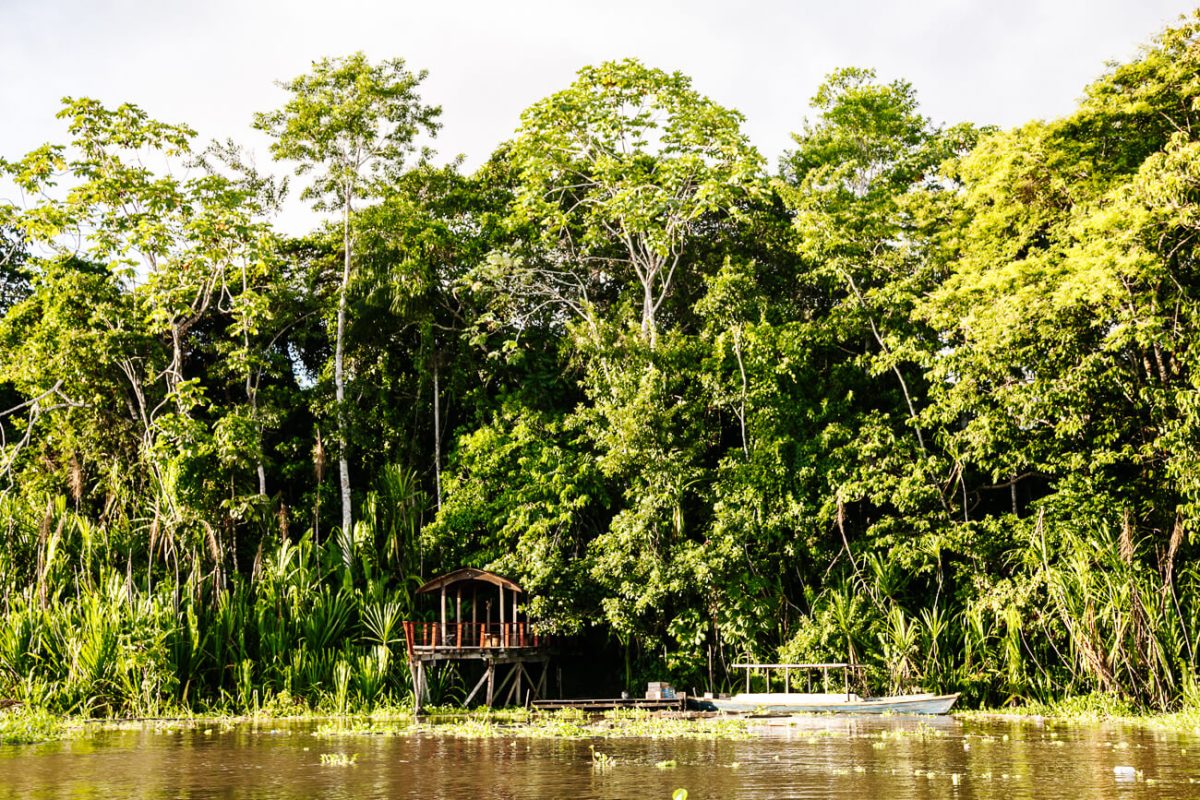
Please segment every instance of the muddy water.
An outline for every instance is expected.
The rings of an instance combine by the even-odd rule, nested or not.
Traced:
[[[1200,732],[1170,733],[1103,725],[1049,725],[1027,722],[815,717],[758,727],[751,741],[611,739],[586,741],[515,738],[461,739],[440,735],[327,739],[314,736],[312,724],[214,726],[165,731],[153,726],[98,733],[68,742],[0,749],[0,798],[513,798],[670,798],[675,788],[688,788],[690,800],[709,798],[1004,798],[1200,798]],[[352,766],[322,765],[321,754],[357,755]],[[611,766],[596,768],[590,747],[614,759]]]

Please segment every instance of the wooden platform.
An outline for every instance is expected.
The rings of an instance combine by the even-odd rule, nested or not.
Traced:
[[[569,708],[587,712],[599,712],[617,709],[639,709],[661,711],[685,711],[687,703],[687,695],[680,694],[674,699],[617,698],[607,699],[579,699],[537,700],[532,703],[533,707],[540,710],[556,710]]]
[[[525,591],[513,581],[485,570],[467,567],[432,579],[417,589],[417,595],[439,597],[437,619],[403,620],[403,629],[414,694],[414,712],[419,714],[430,699],[429,672],[455,667],[456,662],[482,663],[483,673],[462,704],[468,707],[477,696],[490,708],[497,702],[506,705],[524,705],[546,695],[552,642],[540,632],[518,601]]]

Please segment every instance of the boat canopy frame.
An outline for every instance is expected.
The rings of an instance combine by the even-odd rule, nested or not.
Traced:
[[[825,693],[829,693],[829,671],[834,670],[842,670],[843,692],[850,697],[850,674],[853,670],[861,675],[864,666],[860,664],[853,664],[846,662],[816,663],[734,663],[731,668],[745,670],[746,694],[750,693],[751,679],[756,671],[762,671],[767,691],[770,692],[770,670],[783,671],[784,677],[784,694],[791,694],[791,672],[795,670],[807,675],[810,682],[814,672],[819,670],[821,674],[821,684]]]

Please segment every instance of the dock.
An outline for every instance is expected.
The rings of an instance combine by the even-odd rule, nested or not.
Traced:
[[[685,711],[687,706],[687,696],[683,693],[673,698],[655,699],[637,698],[555,699],[536,700],[532,702],[532,707],[539,710],[551,710],[574,709],[586,712],[601,712],[619,709],[637,709],[659,711]]]

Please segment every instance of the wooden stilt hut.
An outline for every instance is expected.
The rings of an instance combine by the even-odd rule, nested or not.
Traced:
[[[464,702],[467,706],[486,688],[482,700],[490,707],[503,697],[504,704],[523,703],[545,696],[550,642],[532,628],[521,602],[525,591],[513,581],[481,569],[463,568],[432,579],[418,589],[416,594],[436,598],[437,607],[436,620],[403,622],[417,713],[428,700],[428,670],[453,661],[483,663],[483,673]],[[531,667],[535,664],[541,664],[540,676],[535,680]],[[497,683],[498,670],[508,667],[506,676]]]

